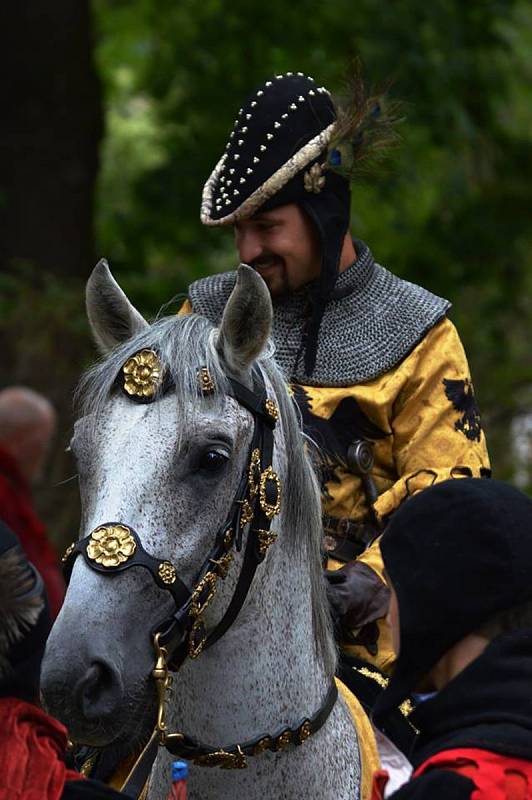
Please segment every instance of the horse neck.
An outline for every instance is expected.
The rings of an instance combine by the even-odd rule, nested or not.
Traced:
[[[233,625],[218,642],[195,661],[186,662],[175,679],[174,698],[170,718],[179,729],[210,744],[218,746],[251,739],[265,732],[274,732],[283,726],[294,727],[302,718],[314,715],[323,701],[330,679],[317,653],[312,618],[312,598],[309,565],[293,555],[283,528],[282,514],[275,529],[278,534],[277,541],[270,548],[267,559],[259,566],[245,605]]]

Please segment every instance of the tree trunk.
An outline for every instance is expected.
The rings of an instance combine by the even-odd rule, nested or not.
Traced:
[[[0,65],[3,85],[2,118],[0,129],[0,270],[13,270],[25,263],[62,275],[86,275],[94,260],[93,229],[92,221],[94,189],[98,163],[98,146],[102,131],[100,85],[92,62],[89,0],[20,0],[3,3],[0,15]]]

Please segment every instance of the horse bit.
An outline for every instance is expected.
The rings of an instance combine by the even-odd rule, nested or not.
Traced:
[[[134,528],[119,521],[101,524],[86,537],[68,547],[63,557],[66,581],[70,577],[76,557],[80,554],[91,569],[109,575],[117,575],[134,566],[147,569],[158,586],[172,594],[175,612],[152,631],[156,665],[151,673],[156,685],[158,701],[157,721],[151,737],[138,758],[121,790],[128,797],[137,798],[145,785],[159,746],[163,746],[173,755],[193,761],[195,765],[237,769],[247,768],[247,758],[268,751],[278,752],[292,745],[299,745],[320,729],[330,714],[337,697],[336,685],[333,680],[320,709],[312,716],[300,720],[296,726],[224,748],[211,747],[181,733],[168,733],[165,717],[167,697],[172,680],[170,673],[178,670],[186,658],[196,659],[225,633],[237,616],[246,598],[256,571],[277,536],[271,529],[271,521],[281,510],[281,483],[273,468],[274,429],[279,415],[275,402],[268,398],[262,373],[255,368],[251,390],[229,376],[230,395],[253,415],[254,427],[247,469],[242,476],[227,518],[216,534],[213,546],[199,570],[192,590],[180,579],[174,566],[168,559],[158,559],[146,553]],[[118,386],[132,401],[150,403],[173,386],[156,351],[144,348],[128,359],[117,377]],[[243,530],[250,525],[241,569],[232,598],[220,621],[211,631],[207,632],[204,616],[217,591],[217,582],[227,576],[236,551],[241,551]],[[217,390],[206,366],[198,370],[198,395],[208,396]]]

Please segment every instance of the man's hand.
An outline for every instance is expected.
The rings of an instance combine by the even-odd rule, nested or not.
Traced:
[[[348,630],[358,629],[385,616],[389,605],[390,592],[388,588],[372,569],[362,563],[352,562],[337,570],[326,570],[325,574],[327,581],[327,593],[334,622],[337,629],[344,628]]]

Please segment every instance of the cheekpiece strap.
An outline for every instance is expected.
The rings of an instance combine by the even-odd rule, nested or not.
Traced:
[[[215,544],[201,570],[194,594],[199,594],[201,601],[177,610],[172,619],[160,628],[160,643],[170,653],[169,665],[171,670],[177,671],[187,656],[195,658],[221,638],[235,620],[246,598],[258,566],[265,558],[268,548],[277,537],[270,529],[273,517],[281,511],[281,488],[279,479],[272,467],[274,441],[272,432],[278,417],[277,407],[266,395],[264,380],[260,371],[255,371],[253,378],[253,392],[234,379],[229,379],[233,397],[254,415],[255,426],[250,449],[248,471],[243,475],[227,519],[217,535]],[[242,566],[232,598],[222,618],[212,631],[207,632],[203,614],[216,594],[218,578],[224,579],[233,559],[233,549],[240,550],[244,530],[249,525],[249,530]],[[207,370],[204,366],[199,371],[200,388],[204,394],[211,394],[216,388]]]
[[[336,702],[338,693],[335,681],[333,680],[322,705],[313,717],[304,719],[293,728],[284,728],[273,734],[263,734],[253,739],[240,744],[236,744],[223,748],[211,747],[181,733],[174,741],[170,741],[164,746],[175,756],[193,761],[196,766],[219,767],[226,769],[241,769],[247,767],[247,757],[257,756],[266,751],[277,752],[284,750],[292,745],[301,745],[321,728],[328,718]]]
[[[255,418],[259,418],[271,428],[275,427],[279,415],[277,407],[274,401],[267,398],[262,377],[258,378],[256,373],[254,379],[254,389],[251,390],[233,378],[228,378],[231,388],[233,397],[244,407],[253,414]]]

